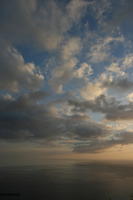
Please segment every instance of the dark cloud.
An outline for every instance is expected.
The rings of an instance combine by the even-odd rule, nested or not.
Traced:
[[[84,143],[82,135],[84,130],[80,130],[80,132],[79,136],[81,136],[79,141],[80,142],[75,144],[74,150],[75,152],[88,153],[95,153],[103,151],[108,148],[113,147],[117,145],[125,145],[132,144],[133,142],[133,133],[132,131],[122,130],[108,129],[104,127],[104,128],[99,131],[97,127],[97,124],[94,125],[94,130],[92,130],[93,133],[96,137],[91,137],[85,142]],[[123,104],[119,101],[118,101],[114,98],[108,97],[104,95],[101,95],[94,100],[92,101],[86,101],[82,102],[71,100],[69,100],[69,104],[74,107],[71,109],[76,113],[84,113],[88,110],[95,112],[103,113],[106,120],[107,119],[112,121],[123,120],[132,120],[133,118],[133,104],[131,103]],[[91,126],[89,123],[90,129],[91,131]],[[102,130],[102,134],[100,134],[101,130]],[[95,135],[95,130],[97,134]]]
[[[128,107],[128,106],[122,106],[122,109],[116,110],[115,112],[111,112],[106,114],[106,119],[114,121],[117,120],[132,120],[133,118],[133,106],[132,104],[130,108],[130,104],[129,106],[129,111],[128,109],[127,111],[126,107]]]
[[[87,139],[103,137],[111,132],[105,127],[105,126],[91,120],[90,120],[88,116],[74,115],[70,115],[72,116],[66,115],[62,116],[55,112],[51,109],[54,104],[46,104],[41,102],[46,98],[47,94],[44,92],[39,91],[37,92],[23,95],[16,99],[9,99],[1,98],[0,101],[0,138],[9,140],[11,139],[15,140],[26,139],[37,139],[41,138],[53,140],[63,136],[66,136],[70,138],[75,138],[79,140],[81,139],[85,140]]]
[[[123,77],[125,78],[121,77],[115,77],[117,78],[113,78],[112,81],[108,80],[104,81],[103,83],[103,87],[111,88],[115,90],[125,91],[129,91],[129,90],[133,89],[133,82],[127,78]]]
[[[74,23],[77,23],[84,14],[84,12],[80,12],[88,5],[85,1],[78,0],[77,4],[75,0],[70,1],[67,6],[62,7],[53,0],[46,1],[36,0],[12,0],[11,5],[9,0],[2,0],[0,3],[0,16],[1,38],[5,38],[9,41],[17,43],[27,43],[35,46],[42,49],[52,50],[57,48],[64,37],[63,34],[71,28]]]
[[[100,95],[102,96],[98,96],[95,100],[83,101],[69,100],[69,104],[74,106],[73,109],[73,111],[83,112],[87,110],[85,109],[89,109],[93,111],[94,112],[99,112],[104,113],[112,111],[116,109],[117,106],[118,108],[119,103],[116,99],[112,97],[113,98],[110,98],[104,95]]]
[[[83,115],[85,116],[79,115],[77,114],[72,116],[67,119],[67,126],[68,132],[69,130],[71,134],[72,132],[76,138],[85,140],[86,139],[96,138],[105,136],[109,134],[110,133],[109,129],[108,129],[103,125],[94,121],[90,120],[87,116]]]
[[[41,104],[39,104],[40,99],[42,100],[46,95],[45,93],[41,92],[35,92],[37,93],[33,93],[22,96],[15,100],[7,100],[1,99],[0,106],[0,138],[7,139],[14,139],[16,140],[21,139],[44,138],[48,138],[55,137],[59,135],[63,132],[63,128],[61,124],[63,123],[63,119],[61,120],[57,117],[52,115],[51,111],[50,113],[50,108]]]
[[[76,144],[74,150],[75,152],[86,153],[96,153],[104,151],[105,149],[113,147],[117,145],[125,145],[132,144],[133,142],[133,132],[123,131],[115,131],[115,137],[112,139],[105,139],[101,140],[99,139],[91,140],[91,141],[87,143],[89,144],[85,143],[82,143]]]
[[[55,26],[56,22],[62,15],[56,6],[57,5],[52,2],[54,1],[49,1],[49,2],[46,9],[46,1],[44,1],[44,6],[40,7],[40,5],[41,1],[32,0],[23,0],[25,1],[19,0],[13,0],[11,5],[9,1],[10,0],[2,0],[1,3],[1,15],[0,19],[1,33],[2,37],[6,38],[10,41],[20,43],[24,42],[33,43],[37,46],[43,48],[54,48],[58,45],[58,40],[60,40],[60,34],[59,29]],[[49,20],[51,20],[51,23],[53,19],[53,22],[51,24]],[[54,13],[54,8],[57,12]],[[51,42],[52,38],[54,40]],[[58,32],[57,34],[55,33]]]
[[[105,118],[109,120],[115,121],[116,120],[132,120],[133,118],[133,104],[131,103],[123,104],[119,101],[117,100],[113,97],[108,97],[104,95],[101,95],[94,100],[86,101],[80,101],[82,102],[71,100],[70,99],[69,104],[73,106],[73,111],[78,112],[84,112],[88,110],[95,112],[103,113]]]
[[[96,153],[101,152],[106,149],[111,147],[117,144],[120,144],[116,142],[118,141],[113,140],[105,141],[98,140],[95,140],[91,141],[91,142],[87,144],[83,144],[85,143],[75,145],[74,151],[76,152],[83,153]]]

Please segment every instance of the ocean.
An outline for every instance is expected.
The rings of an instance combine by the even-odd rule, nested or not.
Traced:
[[[92,161],[68,160],[62,161],[64,160],[55,161],[53,160],[42,165],[26,166],[0,166],[0,200],[64,200],[126,200],[130,200],[133,193],[133,163],[129,162],[97,161]]]

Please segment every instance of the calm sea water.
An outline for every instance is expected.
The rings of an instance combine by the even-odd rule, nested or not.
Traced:
[[[111,199],[116,200],[128,200],[133,193],[133,164],[131,163],[100,162],[68,161],[63,162],[58,161],[50,163],[50,162],[40,166],[6,167],[0,167],[0,200],[15,200],[19,199],[24,200],[84,200],[107,200]],[[11,196],[10,193],[17,193],[21,196]],[[2,194],[8,193],[8,196]]]

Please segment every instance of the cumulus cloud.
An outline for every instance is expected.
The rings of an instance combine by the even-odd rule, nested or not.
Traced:
[[[39,70],[39,68],[33,63],[25,63],[23,56],[13,47],[5,42],[6,41],[1,41],[0,44],[1,55],[0,60],[0,88],[2,89],[11,91],[16,92],[20,89],[24,88],[33,90],[38,88],[39,87],[40,87],[44,80],[44,77]]]
[[[71,58],[77,54],[78,54],[82,47],[81,39],[76,37],[75,38],[71,38],[67,41],[66,42],[63,46],[62,49],[61,53],[62,51],[62,58],[63,60],[67,60]]]
[[[64,85],[70,81],[76,79],[74,80],[80,81],[80,80],[84,82],[88,80],[91,75],[93,74],[93,70],[89,64],[85,63],[81,63],[79,67],[77,68],[78,63],[78,59],[75,57],[73,57],[66,61],[60,66],[54,69],[53,68],[52,74],[52,78],[49,82],[54,90],[55,91],[58,93],[62,93]]]
[[[70,105],[72,105],[74,106],[73,110],[76,111],[81,112],[85,112],[86,110],[90,110],[94,112],[97,112],[105,114],[104,117],[106,119],[111,121],[124,120],[132,120],[133,118],[133,104],[131,103],[124,104],[120,101],[117,100],[113,97],[108,97],[104,95],[101,95],[94,100],[84,101],[75,101],[73,100],[69,101]]]
[[[74,23],[78,21],[83,16],[85,12],[81,12],[89,4],[83,0],[71,0],[63,10],[56,2],[51,0],[50,1],[32,0],[34,1],[28,0],[23,1],[19,0],[13,0],[11,6],[8,0],[1,0],[1,15],[0,20],[1,32],[1,36],[6,38],[13,42],[18,43],[23,42],[32,44],[39,48],[44,49],[50,50],[58,48],[59,44],[60,44],[64,37],[64,33],[71,29]],[[2,13],[8,13],[8,17],[7,17]]]
[[[123,60],[122,64],[124,69],[127,69],[133,67],[133,54],[128,54],[128,56],[127,54]]]
[[[93,100],[99,96],[100,96],[106,92],[106,87],[102,87],[104,86],[99,82],[96,82],[92,83],[94,82],[88,82],[90,83],[86,84],[86,86],[81,89],[80,92],[81,95],[84,99]]]
[[[32,0],[25,1],[17,0],[19,1],[15,0],[12,1],[12,5],[9,5],[9,1],[7,0],[1,2],[1,9],[5,11],[3,12],[8,12],[8,19],[3,15],[2,15],[0,23],[2,28],[2,32],[1,33],[3,37],[8,36],[9,40],[15,42],[19,43],[22,42],[28,42],[33,43],[40,48],[52,49],[56,48],[58,44],[61,40],[62,35],[60,33],[57,29],[55,25],[55,22],[57,25],[57,20],[61,17],[62,19],[62,14],[54,2],[50,1],[47,5],[48,6],[44,5],[43,4],[41,9],[39,9],[41,1]],[[48,16],[50,21],[51,19],[51,23],[50,23],[46,20]],[[54,9],[58,10],[56,11],[58,12],[54,13]],[[54,23],[52,23],[52,20],[54,20]],[[49,15],[48,13],[49,10]]]
[[[91,82],[91,84],[100,86],[101,90],[102,91],[104,91],[99,95],[104,94],[110,90],[108,89],[112,89],[113,91],[122,92],[128,92],[132,91],[133,86],[133,82],[131,77],[130,77],[128,73],[125,72],[125,71],[118,67],[117,63],[113,63],[108,67],[107,67],[105,72],[101,73],[98,77],[94,79],[94,82]]]
[[[52,78],[49,82],[56,93],[62,93],[63,91],[63,87],[65,83],[66,83],[73,78],[73,72],[74,68],[78,62],[78,60],[74,57],[73,57],[68,60],[62,63],[62,65],[59,65],[61,66],[55,68],[52,72]]]
[[[120,68],[118,63],[113,62],[107,69],[106,67],[107,71],[116,73],[117,74],[121,76],[124,76],[125,74],[125,72]]]
[[[79,53],[81,50],[82,46],[81,39],[76,37],[74,37],[69,39],[68,39],[62,47],[60,51],[61,51],[61,64],[54,69],[52,73],[52,80],[51,78],[50,83],[55,91],[58,93],[59,93],[63,92],[63,88],[64,84],[70,80],[74,77],[74,68],[77,64],[78,63],[78,59],[76,57]]]
[[[82,63],[80,67],[80,69],[79,67],[76,71],[75,69],[75,77],[78,78],[87,78],[91,75],[93,74],[93,70],[91,66],[92,65],[90,65],[86,63]]]

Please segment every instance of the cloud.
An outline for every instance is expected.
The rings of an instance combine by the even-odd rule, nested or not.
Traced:
[[[127,91],[128,91],[132,89],[133,87],[133,83],[131,79],[130,81],[127,77],[123,76],[116,77],[110,76],[106,76],[109,78],[103,81],[103,87],[105,87],[109,89],[110,88],[111,88],[118,91],[124,91],[122,92]]]
[[[111,112],[106,114],[106,119],[113,121],[120,120],[133,120],[133,106],[132,105],[130,106],[125,106],[124,108],[124,105],[121,109],[121,107],[117,110],[115,112]],[[126,107],[129,107],[129,110],[126,110]]]
[[[14,92],[16,92],[20,89],[24,88],[33,90],[38,88],[39,87],[40,87],[44,80],[44,77],[39,70],[39,68],[32,63],[25,63],[23,56],[13,47],[4,41],[0,41],[0,48],[1,52],[0,63],[0,87],[2,90],[6,90]]]
[[[117,145],[125,145],[132,144],[133,142],[133,132],[122,131],[119,133],[117,133],[115,138],[109,139],[97,140],[99,139],[93,140],[87,144],[85,143],[83,143],[75,145],[74,151],[76,152],[85,153],[98,153],[104,151],[106,149],[113,147]]]
[[[87,109],[91,109],[94,112],[104,112],[102,113],[108,112],[108,110],[110,111],[113,107],[115,108],[116,106],[114,105],[117,105],[117,103],[114,98],[109,98],[104,95],[101,95],[95,99],[92,99],[84,101],[69,100],[69,102],[68,100],[69,104],[74,106],[74,111],[78,111],[83,112]]]
[[[105,72],[101,73],[95,80],[97,83],[101,85],[101,88],[106,88],[106,91],[110,90],[108,89],[113,89],[113,91],[122,92],[127,92],[131,91],[133,87],[133,83],[131,78],[130,78],[128,73],[124,72],[124,70],[122,70],[122,69],[118,67],[117,63],[113,63],[108,67],[107,67]]]
[[[72,0],[67,6],[67,13],[69,17],[70,17],[72,21],[76,21],[80,19],[84,14],[85,10],[87,7],[87,6],[92,4],[92,2],[90,2],[83,0]]]
[[[63,88],[64,84],[71,80],[74,76],[74,68],[77,64],[78,63],[78,59],[76,57],[79,53],[81,51],[82,47],[81,39],[76,37],[72,37],[67,40],[60,50],[61,58],[60,57],[60,62],[61,62],[59,66],[55,67],[52,72],[52,79],[49,81],[53,88],[57,93],[59,93],[63,92]]]
[[[133,54],[128,54],[128,56],[127,54],[123,60],[122,64],[124,69],[127,69],[133,67]]]
[[[119,66],[119,64],[114,62],[107,68],[106,69],[107,71],[115,73],[121,76],[124,76],[125,74],[124,70],[123,72],[122,70]]]
[[[59,109],[58,109],[60,101],[58,101],[46,104],[42,102],[49,96],[46,92],[38,91],[27,94],[21,96],[16,99],[12,98],[0,98],[0,139],[8,141],[31,141],[44,140],[46,144],[53,141],[60,141],[67,144],[67,141],[62,138],[67,138],[74,141],[70,144],[74,151],[79,152],[86,152],[95,153],[114,146],[119,144],[123,145],[132,144],[133,140],[132,132],[124,130],[116,130],[102,123],[91,120],[89,116],[84,113],[85,109],[91,109],[96,112],[98,111],[102,112],[106,114],[106,119],[108,114],[113,115],[114,113],[113,120],[118,119],[117,114],[122,118],[119,114],[123,114],[127,109],[127,113],[131,105],[119,105],[115,100],[111,99],[109,104],[109,99],[107,100],[105,96],[98,97],[95,101],[90,101],[82,103],[72,101],[68,103],[77,108],[81,108],[79,109],[76,115],[76,111],[71,107],[71,112],[66,112],[61,114]],[[58,105],[56,108],[56,104]],[[129,114],[125,116],[129,116]],[[68,107],[69,110],[69,104]]]
[[[94,82],[90,82],[88,83],[87,83],[85,87],[84,87],[80,90],[80,94],[84,99],[89,100],[93,100],[99,96],[100,96],[106,92],[106,87],[102,87],[104,86],[99,82],[96,82],[92,83]]]
[[[84,111],[90,110],[93,112],[97,112],[105,114],[104,117],[106,119],[111,121],[126,120],[132,120],[133,118],[133,104],[131,103],[124,104],[120,101],[117,100],[113,97],[108,97],[104,95],[102,95],[93,100],[93,99],[86,101],[75,101],[73,100],[69,101],[70,105],[74,105],[73,110],[77,112],[86,112]]]
[[[95,141],[90,142],[90,144],[83,144],[75,145],[74,151],[76,152],[83,153],[97,153],[102,151],[115,145],[114,144],[115,142],[113,140],[109,141],[93,140]]]
[[[68,140],[71,141],[69,147],[74,148],[74,151],[83,152],[97,152],[118,144],[128,144],[133,142],[132,133],[129,126],[121,126],[112,128],[111,125],[123,121],[126,123],[133,120],[133,110],[132,95],[133,83],[129,71],[132,71],[133,57],[130,46],[127,50],[128,43],[127,40],[119,30],[113,29],[109,34],[106,30],[106,25],[111,26],[112,15],[114,2],[107,0],[92,1],[82,0],[59,1],[53,0],[46,1],[38,0],[12,0],[11,4],[6,0],[0,1],[0,25],[1,29],[0,36],[0,49],[1,53],[0,60],[0,140],[13,141],[36,141],[40,140],[44,141],[44,145],[48,145],[53,143],[67,145]],[[35,54],[35,58],[27,53],[27,49],[31,49],[31,53]],[[26,60],[36,60],[39,66],[32,62]],[[41,64],[43,59],[44,65]],[[120,98],[124,94],[123,99]],[[50,90],[51,92],[45,92]]]
[[[6,37],[11,41],[18,43],[27,42],[35,45],[40,48],[52,49],[57,48],[58,43],[60,42],[62,37],[62,33],[61,26],[62,13],[53,1],[48,1],[50,2],[46,5],[44,2],[45,5],[42,4],[41,9],[40,6],[41,1],[33,0],[34,1],[28,0],[29,1],[13,0],[11,5],[10,6],[8,0],[1,2],[1,8],[4,12],[8,12],[8,19],[6,16],[2,15],[1,19],[0,24],[2,28],[2,37]],[[58,19],[60,28],[58,29],[57,30],[56,24]],[[56,11],[58,12],[54,12],[54,8]],[[52,22],[53,19],[53,24]]]
[[[78,67],[77,71],[76,69],[74,74],[76,78],[87,78],[91,75],[93,74],[93,69],[90,67],[92,66],[86,63],[82,63],[80,67],[79,69]]]
[[[129,93],[127,96],[127,98],[129,102],[133,102],[133,93]]]
[[[52,73],[52,77],[53,77],[49,82],[56,93],[63,93],[63,88],[65,84],[72,80],[76,80],[77,81],[76,83],[80,81],[87,81],[92,74],[93,74],[93,70],[89,64],[85,63],[81,63],[79,68],[77,68],[78,60],[76,57],[73,57],[66,61],[60,66],[54,69],[53,69]]]
[[[71,139],[75,139],[77,140],[84,139],[82,140],[89,139],[103,137],[107,136],[110,132],[107,127],[100,123],[98,123],[92,120],[86,115],[74,114],[73,112],[69,114],[63,112],[63,116],[60,112],[56,106],[57,102],[53,103],[46,104],[42,103],[47,97],[47,93],[41,91],[37,91],[32,93],[21,96],[16,99],[1,98],[0,101],[0,139],[3,139],[7,141],[16,141],[27,140],[32,141],[42,139],[46,141],[49,140],[53,141],[58,139],[59,141],[63,137],[67,137]]]
[[[69,132],[75,136],[79,139],[79,141],[83,139],[84,140],[88,139],[104,137],[108,135],[109,135],[110,132],[108,128],[102,124],[100,123],[98,123],[90,119],[87,115],[82,115],[76,114],[69,117],[68,116],[67,123],[67,127]]]
[[[29,0],[13,0],[10,6],[8,0],[2,0],[0,3],[1,4],[0,8],[0,13],[1,13],[0,17],[1,35],[2,38],[7,38],[11,42],[19,44],[23,42],[27,43],[42,49],[50,50],[57,49],[64,38],[64,33],[71,29],[74,23],[78,23],[78,20],[86,13],[81,11],[88,6],[87,2],[83,0],[73,0],[68,3],[64,9],[58,2],[58,4],[53,0],[48,1],[34,0],[33,1]],[[5,15],[2,13],[8,13],[8,17]]]
[[[80,51],[82,47],[81,39],[77,37],[72,37],[74,38],[71,38],[67,41],[66,42],[63,46],[62,49],[61,54],[62,52],[62,58],[63,60],[67,60],[73,57],[80,52]]]
[[[88,54],[89,61],[91,61],[93,63],[98,63],[109,60],[109,59],[111,56],[111,43],[115,42],[119,43],[124,42],[124,37],[120,36],[116,37],[108,36],[108,37],[97,39],[96,43],[95,43],[91,46],[90,51]]]
[[[42,138],[46,139],[55,138],[59,136],[61,134],[63,134],[63,119],[60,119],[56,114],[54,110],[54,113],[52,108],[51,110],[51,106],[46,106],[39,102],[46,98],[47,94],[44,92],[39,91],[34,93],[28,94],[21,96],[17,99],[13,100],[5,99],[1,99],[0,102],[0,138],[2,139],[19,141],[20,140],[32,140]]]
[[[64,84],[71,80],[73,77],[73,70],[76,65],[78,62],[78,60],[74,57],[73,57],[68,60],[62,63],[62,65],[59,65],[61,66],[55,68],[54,70],[53,68],[52,74],[52,78],[49,82],[52,87],[56,93],[61,93],[63,92],[63,88]]]

